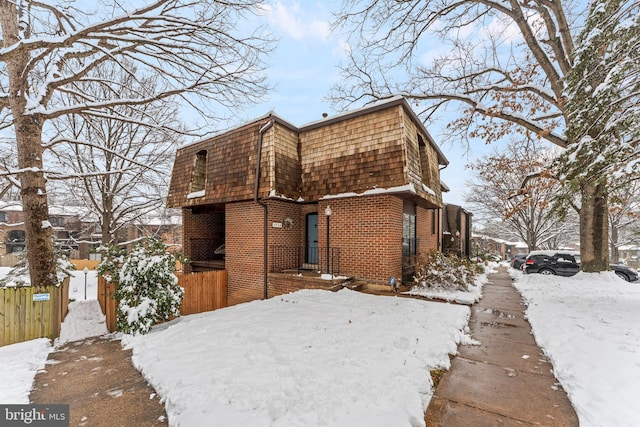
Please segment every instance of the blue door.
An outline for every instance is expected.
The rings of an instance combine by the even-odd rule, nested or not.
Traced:
[[[318,264],[318,213],[311,213],[306,215],[306,263],[311,264]]]

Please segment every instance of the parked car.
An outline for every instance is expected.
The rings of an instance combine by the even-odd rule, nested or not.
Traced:
[[[639,276],[638,277],[638,272],[624,265],[614,264],[610,264],[611,269],[616,275],[629,282],[633,282],[638,280]]]
[[[525,262],[527,255],[528,254],[517,254],[511,259],[510,264],[511,267],[516,269],[520,269],[521,265]]]
[[[523,271],[528,274],[535,273],[550,275],[556,275],[568,277],[574,275],[579,272],[580,266],[575,255],[569,252],[557,251],[531,251],[526,258]]]
[[[576,274],[580,271],[580,258],[579,254],[566,251],[532,251],[527,257],[524,263],[523,271],[528,274],[532,273],[536,273],[549,275],[572,276]],[[633,282],[638,280],[638,273],[634,270],[624,265],[610,264],[611,270],[619,277],[629,282]]]

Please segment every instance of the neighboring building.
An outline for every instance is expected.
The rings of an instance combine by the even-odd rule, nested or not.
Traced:
[[[79,207],[61,206],[49,206],[49,219],[54,235],[62,250],[71,256],[77,255],[80,240],[86,239],[88,231],[93,224],[84,220]],[[21,204],[15,202],[0,206],[0,253],[4,255],[22,253],[26,246],[25,240],[26,236],[24,224],[24,215]]]
[[[472,218],[473,214],[460,206],[451,204],[445,204],[443,211],[443,226],[442,249],[443,253],[453,253],[462,258],[468,258],[472,256],[472,240],[471,236],[472,226]]]
[[[640,246],[636,245],[623,245],[618,248],[619,254],[619,260],[629,266],[638,269],[640,266]]]
[[[389,283],[392,277],[399,282],[413,273],[414,254],[441,247],[441,215],[443,186],[440,181],[440,168],[448,162],[405,99],[396,97],[368,107],[320,120],[298,128],[272,113],[241,126],[181,148],[177,152],[166,206],[182,208],[183,226],[183,251],[192,261],[192,270],[227,269],[229,302],[233,304],[271,296],[291,289],[278,282],[280,272],[316,271],[352,277],[375,283]]]
[[[529,253],[526,243],[522,242],[512,242],[489,236],[474,233],[472,237],[473,245],[480,254],[491,255],[502,260],[511,260],[516,255]]]
[[[84,208],[77,206],[67,206],[49,205],[49,218],[55,238],[59,246],[71,259],[99,259],[99,254],[95,251],[101,244],[101,229],[99,223],[93,219]],[[161,213],[157,211],[144,216],[131,223],[124,226],[118,236],[118,242],[134,241],[143,237],[156,236],[168,245],[180,248],[181,244],[181,217],[174,212],[166,211]],[[0,255],[17,254],[23,251],[26,247],[25,238],[24,216],[21,204],[15,203],[0,205]],[[8,260],[11,266],[16,260]]]
[[[132,242],[144,237],[154,236],[170,247],[181,250],[182,242],[182,218],[180,210],[168,209],[157,209],[138,218],[127,226],[124,230],[123,237],[120,241],[125,241]]]

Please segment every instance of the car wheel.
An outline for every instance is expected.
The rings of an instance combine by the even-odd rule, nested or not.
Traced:
[[[630,279],[625,273],[619,272],[615,272],[616,275],[629,283]]]
[[[539,271],[540,274],[547,275],[553,275],[557,274],[552,270],[548,269],[543,269]]]

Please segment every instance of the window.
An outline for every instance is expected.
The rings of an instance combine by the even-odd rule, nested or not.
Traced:
[[[431,185],[431,181],[429,163],[427,150],[427,146],[423,138],[420,134],[417,134],[419,152],[421,168],[422,180],[426,185]]]
[[[437,217],[436,213],[436,209],[432,209],[431,212],[432,213],[431,218],[431,234],[434,235],[436,234],[437,226],[436,228],[437,223],[436,222],[438,217]]]
[[[23,230],[12,230],[7,233],[7,241],[10,242],[24,242],[26,237],[26,232]]]
[[[191,186],[190,191],[191,193],[203,191],[205,190],[206,174],[206,168],[207,150],[201,150],[196,154],[195,159],[191,182]]]
[[[0,222],[5,222],[6,224],[7,220],[7,213],[5,212],[0,212]]]
[[[413,203],[406,201],[405,200],[403,210],[403,256],[408,257],[416,255],[416,209]]]
[[[53,227],[64,227],[65,223],[64,218],[59,216],[51,216],[49,219],[49,221]]]

